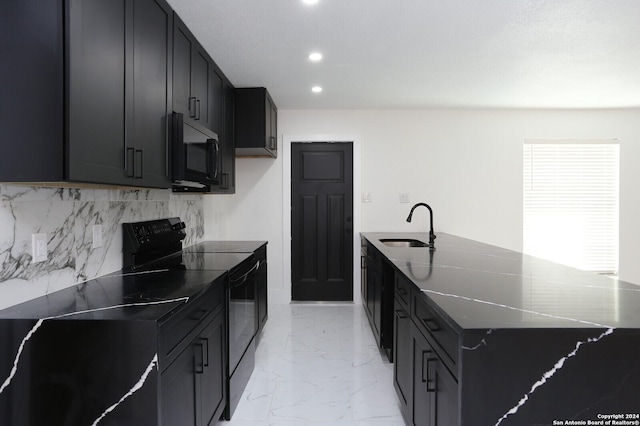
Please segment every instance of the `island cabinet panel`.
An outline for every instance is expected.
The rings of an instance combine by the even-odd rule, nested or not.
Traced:
[[[171,57],[172,11],[163,0],[69,0],[67,12],[68,69],[66,78],[68,90],[68,126],[66,179],[73,181],[164,188],[170,187],[168,172],[168,115],[171,102],[171,70],[169,66]]]
[[[445,363],[442,358],[450,358],[443,349],[443,345],[436,336],[443,331],[443,320],[426,303],[422,298],[420,292],[411,290],[411,283],[399,272],[395,273],[394,366],[394,384],[402,409],[403,415],[408,424],[419,426],[447,426],[459,424],[459,404],[457,372],[452,373],[447,366],[450,362]],[[411,315],[407,310],[407,300],[411,300]]]
[[[629,415],[631,421],[640,421],[640,406],[637,401],[640,390],[640,330],[632,329],[567,328],[563,329],[497,330],[470,330],[464,337],[461,368],[462,380],[459,391],[461,398],[461,424],[499,424],[503,426],[517,426],[525,424],[552,424],[552,420],[565,421],[571,419],[578,421],[599,420],[598,414],[618,414]]]
[[[403,414],[408,422],[412,420],[410,415],[413,403],[413,383],[412,352],[408,349],[412,346],[411,325],[411,321],[409,315],[405,309],[396,299],[394,313],[394,353],[395,357],[394,362],[394,387],[401,405]]]
[[[366,298],[363,302],[375,339],[380,348],[383,349],[390,361],[393,361],[393,337],[394,319],[393,306],[394,276],[392,268],[377,249],[369,244],[367,247],[366,262]]]

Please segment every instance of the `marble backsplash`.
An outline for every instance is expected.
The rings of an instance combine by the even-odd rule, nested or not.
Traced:
[[[122,267],[122,223],[178,216],[187,224],[187,235],[184,246],[202,241],[204,237],[203,197],[196,194],[174,194],[169,190],[152,189],[148,190],[92,189],[34,187],[9,185],[0,185],[0,293],[0,309],[118,270]],[[47,233],[48,261],[32,263],[31,236],[35,233]],[[93,236],[93,225],[101,225],[103,244],[98,248],[92,248]]]

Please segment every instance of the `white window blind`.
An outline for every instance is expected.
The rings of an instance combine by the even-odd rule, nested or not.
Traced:
[[[619,210],[619,143],[615,140],[525,140],[523,152],[523,248],[525,253],[586,270],[605,273],[617,273],[618,268]]]

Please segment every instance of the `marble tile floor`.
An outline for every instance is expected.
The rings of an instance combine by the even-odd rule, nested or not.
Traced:
[[[269,319],[264,329],[256,355],[256,363],[254,371],[231,421],[219,422],[220,426],[404,426],[393,384],[393,366],[378,349],[362,306],[355,304],[290,304],[292,305],[269,305]]]

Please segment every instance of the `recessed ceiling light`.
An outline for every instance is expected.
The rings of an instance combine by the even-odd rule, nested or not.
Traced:
[[[311,90],[315,93],[319,93],[323,91],[322,87],[318,86],[313,86]]]
[[[322,54],[317,52],[314,52],[310,54],[309,57],[310,60],[316,62],[321,60],[322,58]]]
[[[303,0],[304,3],[310,5],[312,5],[318,3],[319,0]]]

